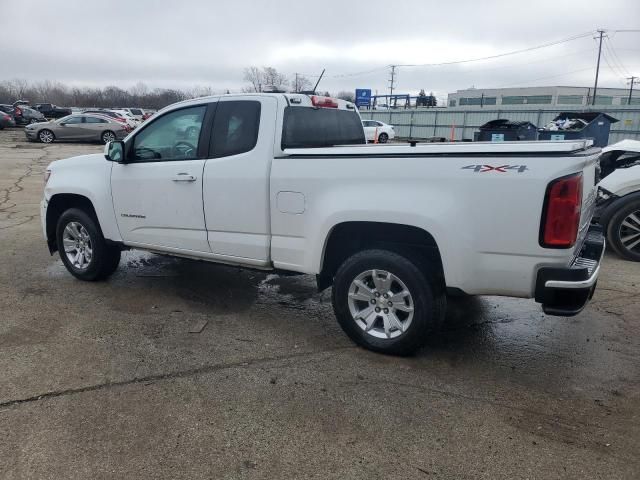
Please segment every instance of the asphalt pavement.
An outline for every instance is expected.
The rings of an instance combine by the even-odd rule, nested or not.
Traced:
[[[186,478],[237,479],[335,478],[344,479],[640,479],[640,265],[606,254],[596,296],[584,312],[573,318],[546,317],[534,301],[493,297],[451,299],[444,329],[416,357],[398,358],[375,354],[354,346],[336,324],[327,292],[318,295],[312,276],[285,277],[132,251],[124,253],[118,273],[104,283],[83,283],[68,275],[57,255],[49,256],[38,218],[45,166],[51,161],[74,155],[101,151],[102,145],[26,143],[20,128],[0,132],[0,479]]]

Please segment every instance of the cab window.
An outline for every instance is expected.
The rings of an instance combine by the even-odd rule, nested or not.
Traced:
[[[219,157],[235,155],[250,151],[254,148],[257,142],[259,129],[261,105],[259,101],[242,100],[244,101],[227,101],[219,102],[215,115],[210,146],[210,150],[214,157]]]
[[[189,160],[197,158],[200,134],[206,109],[206,105],[186,108],[170,112],[160,117],[137,134],[134,138],[132,147],[128,155],[129,160],[135,162],[181,160]]]

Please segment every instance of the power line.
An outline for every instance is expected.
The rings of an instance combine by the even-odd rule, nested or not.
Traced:
[[[399,64],[398,67],[415,67],[438,66],[467,63],[488,60],[524,53],[565,43],[590,36],[594,33],[592,31],[560,40],[522,49],[489,56],[463,60],[436,63],[414,64]]]
[[[436,63],[414,64],[396,64],[396,67],[418,67],[439,66],[459,64],[488,60],[524,53],[553,46],[587,37],[592,35],[594,31],[591,31],[559,40],[518,50],[503,53],[489,56],[469,59]],[[389,66],[379,67],[371,70],[333,75],[332,78],[354,77],[368,74],[380,72],[389,68]]]
[[[614,47],[613,42],[611,38],[607,38],[606,43],[605,41],[606,46],[610,51],[616,62],[627,75],[630,75],[630,73],[626,68],[618,55]]]

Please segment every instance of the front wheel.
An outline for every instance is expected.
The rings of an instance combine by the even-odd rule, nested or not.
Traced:
[[[38,135],[38,139],[43,143],[51,143],[55,140],[55,136],[52,131],[51,131],[47,129],[44,129],[40,131]]]
[[[72,208],[63,213],[57,223],[56,238],[60,256],[67,270],[76,278],[87,281],[93,281],[105,279],[116,270],[120,260],[121,253],[119,249],[107,244],[97,223],[92,216],[80,209]]]
[[[333,291],[333,308],[339,323],[347,335],[356,343],[366,348],[377,352],[400,355],[410,355],[425,344],[431,333],[436,332],[444,317],[446,306],[446,299],[443,287],[422,261],[414,261],[411,256],[385,250],[372,249],[360,252],[347,259],[337,271]]]
[[[628,260],[635,261],[640,261],[640,198],[636,197],[623,200],[617,211],[613,216],[608,223],[607,233],[607,237],[612,247],[619,255]]]

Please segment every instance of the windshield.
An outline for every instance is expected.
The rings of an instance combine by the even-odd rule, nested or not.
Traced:
[[[366,144],[363,127],[359,116],[356,111],[325,108],[287,107],[285,110],[282,140],[282,148],[326,147],[337,145]]]

